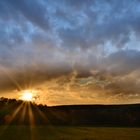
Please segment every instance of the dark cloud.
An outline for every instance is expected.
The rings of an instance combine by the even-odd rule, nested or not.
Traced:
[[[119,51],[115,53],[109,55],[109,57],[108,57],[102,62],[105,62],[101,65],[109,72],[114,73],[120,75],[126,75],[131,73],[135,71],[138,71],[140,68],[140,61],[139,63],[140,57],[140,51],[132,50],[121,50],[123,51]]]
[[[11,16],[10,17],[9,15],[9,19],[13,19],[13,17],[16,18],[16,16],[23,16],[30,22],[36,26],[37,26],[46,30],[50,27],[49,26],[47,14],[47,9],[42,5],[44,4],[38,1],[34,1],[30,0],[29,1],[23,0],[16,0],[12,1],[8,0],[4,0],[6,1],[1,2],[3,7],[5,7],[2,9],[4,9],[6,13],[4,14],[8,14],[10,15],[11,12]],[[11,11],[15,13],[16,13],[16,15],[12,15]]]
[[[84,8],[76,10],[72,7],[70,8],[74,11],[69,13],[65,12],[68,16],[68,17],[72,17],[70,19],[66,19],[71,23],[72,21],[76,21],[67,29],[60,29],[60,36],[64,44],[62,45],[72,47],[79,46],[83,48],[91,47],[93,46],[104,45],[107,41],[111,41],[115,47],[119,47],[120,48],[125,47],[125,44],[130,41],[129,40],[131,32],[139,32],[138,26],[137,26],[140,20],[139,13],[139,8],[135,5],[138,4],[139,6],[139,2],[135,1],[136,2],[128,1],[104,1],[101,3],[97,1],[96,0],[93,4],[89,3],[87,4],[86,2],[86,6]]]
[[[30,1],[20,0],[16,0],[12,1],[6,0],[1,2],[0,1],[1,9],[1,18],[2,22],[6,22],[8,20],[10,23],[10,29],[14,27],[20,27],[13,30],[11,34],[10,39],[16,40],[19,36],[19,41],[26,41],[25,36],[27,36],[26,31],[29,35],[31,32],[31,36],[28,36],[28,40],[34,41],[32,39],[32,35],[37,34],[41,31],[45,32],[45,34],[48,34],[50,38],[55,38],[56,42],[62,47],[71,48],[80,47],[84,48],[102,45],[109,41],[115,46],[113,47],[123,48],[130,40],[131,31],[137,33],[139,32],[140,13],[139,15],[139,1],[132,1],[128,0],[118,1],[110,0],[112,1],[104,0],[101,2],[91,0],[86,2],[82,0],[76,2],[71,0],[65,1],[62,0],[61,2],[57,1],[36,1],[28,0]],[[29,22],[31,23],[30,28],[26,29],[25,33],[22,32],[24,27],[28,26]],[[80,8],[74,8],[78,6]],[[45,36],[46,40],[48,37]],[[16,34],[18,30],[18,35]]]

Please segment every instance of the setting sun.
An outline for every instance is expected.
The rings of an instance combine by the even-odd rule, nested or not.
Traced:
[[[27,101],[32,101],[33,99],[33,95],[32,91],[24,91],[22,94],[21,99]]]

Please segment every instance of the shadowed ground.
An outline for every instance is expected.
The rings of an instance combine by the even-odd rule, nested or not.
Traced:
[[[1,98],[0,105],[0,140],[140,140],[140,104],[128,105],[78,105],[60,106],[56,106],[50,107],[41,105],[37,105],[31,102],[16,101],[15,99],[9,99]]]
[[[140,138],[140,128],[124,128],[98,127],[73,127],[49,126],[0,126],[0,140],[139,140]]]
[[[97,127],[95,126],[109,127],[107,126],[113,127],[117,126],[118,127],[140,127],[140,104],[120,105],[76,105],[58,106],[54,106],[50,107],[45,105],[39,105],[35,104],[35,103],[22,101],[13,99],[9,99],[1,98],[0,103],[0,125],[42,125],[46,126],[50,125],[69,126],[92,126]]]

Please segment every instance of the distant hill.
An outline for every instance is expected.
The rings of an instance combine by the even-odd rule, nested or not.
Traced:
[[[35,103],[12,99],[2,98],[0,98],[0,125],[6,124],[15,125],[61,125],[90,126],[140,126],[140,104],[124,105],[73,105],[55,106],[51,107],[44,105],[36,105]]]

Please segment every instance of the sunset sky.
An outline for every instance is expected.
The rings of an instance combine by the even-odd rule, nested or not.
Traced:
[[[130,103],[136,103],[140,102],[140,0],[0,0],[0,96],[4,97],[20,99],[21,94],[26,90],[32,91],[35,102],[50,105],[81,104],[107,104]]]

